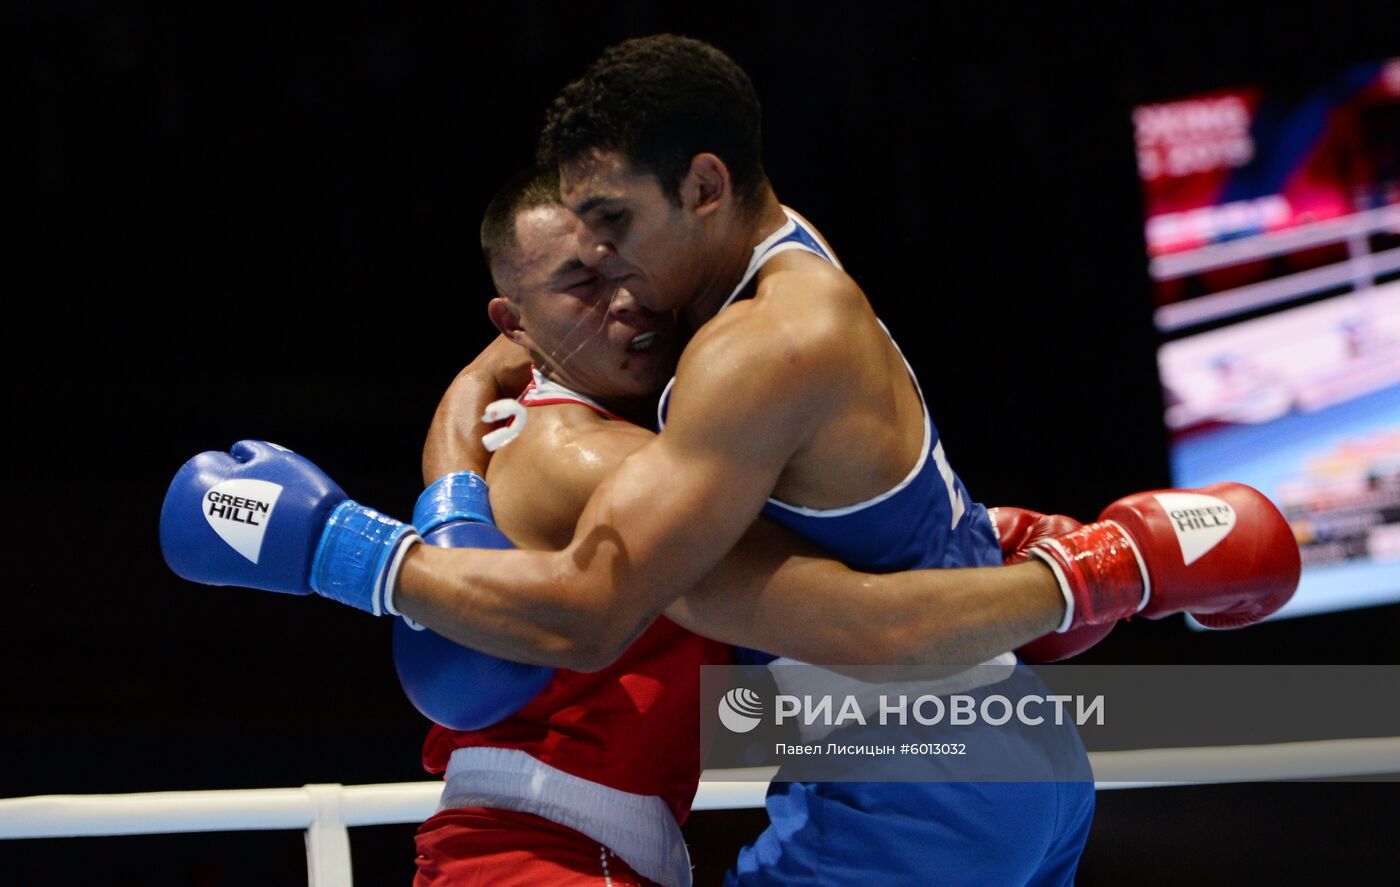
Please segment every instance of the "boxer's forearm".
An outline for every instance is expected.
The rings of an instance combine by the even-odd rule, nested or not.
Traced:
[[[490,456],[481,443],[481,437],[493,428],[479,421],[485,407],[495,399],[516,397],[529,381],[529,355],[504,337],[498,337],[458,374],[437,407],[425,442],[422,459],[422,471],[425,484],[455,471],[473,471],[484,475]]]
[[[405,560],[394,596],[395,606],[408,617],[467,647],[505,658],[578,670],[593,670],[609,664],[666,607],[723,558],[759,510],[767,480],[744,484],[749,502],[734,502],[723,483],[736,470],[713,460],[678,459],[656,440],[632,453],[596,491],[583,511],[573,540],[563,552],[415,547]],[[665,491],[654,494],[655,478],[668,479]]]
[[[1066,604],[1052,572],[1039,563],[1010,566],[918,571],[870,577],[864,582],[873,594],[865,607],[840,590],[849,584],[845,568],[828,562],[823,565],[822,576],[811,584],[814,595],[821,595],[825,607],[845,599],[845,613],[851,620],[851,627],[837,637],[846,642],[848,653],[861,649],[863,632],[875,630],[885,641],[884,655],[870,654],[870,664],[965,665],[979,663],[1054,630],[1062,618]],[[849,662],[833,657],[830,662]]]
[[[407,617],[464,646],[514,661],[587,671],[604,666],[598,639],[616,633],[608,589],[590,586],[588,573],[572,569],[561,553],[541,551],[439,548],[421,544],[407,554],[394,593],[394,606]]]
[[[859,574],[831,560],[805,555],[765,554],[741,544],[725,563],[666,611],[672,619],[706,636],[814,663],[853,665],[961,665],[976,664],[1054,630],[1064,613],[1064,601],[1051,571],[1038,563],[1019,566],[916,571],[884,575]]]

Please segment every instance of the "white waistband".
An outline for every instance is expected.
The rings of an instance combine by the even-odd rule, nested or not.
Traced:
[[[546,764],[517,749],[486,747],[457,748],[450,756],[439,810],[467,807],[488,807],[532,814],[576,830],[606,846],[641,875],[666,887],[691,887],[691,866],[682,833],[668,805],[658,796],[629,793],[581,778]]]

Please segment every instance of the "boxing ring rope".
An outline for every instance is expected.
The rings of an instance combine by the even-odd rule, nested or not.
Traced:
[[[309,887],[345,887],[353,882],[348,827],[422,822],[435,812],[443,783],[431,782],[362,785],[312,784],[297,788],[169,792],[105,795],[54,795],[0,799],[0,839],[130,835],[224,831],[305,829]],[[1303,779],[1337,779],[1400,774],[1400,736],[1255,745],[1096,752],[1089,754],[1098,790]],[[705,771],[693,810],[761,808],[767,783],[776,768],[757,768],[749,770]],[[1193,780],[1153,781],[1152,773],[1177,774],[1187,770],[1204,776]]]
[[[1148,269],[1154,280],[1165,281],[1296,251],[1336,243],[1347,243],[1347,260],[1161,306],[1153,316],[1159,329],[1168,332],[1274,304],[1335,287],[1350,285],[1358,293],[1373,287],[1376,276],[1400,270],[1400,247],[1374,253],[1368,240],[1372,234],[1400,232],[1400,209],[1388,206],[1285,230],[1265,232],[1153,258]]]

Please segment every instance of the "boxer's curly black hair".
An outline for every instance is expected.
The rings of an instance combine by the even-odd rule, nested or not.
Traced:
[[[503,291],[502,262],[511,256],[518,247],[515,222],[518,215],[535,207],[560,204],[559,180],[556,168],[531,165],[517,173],[502,186],[491,199],[484,213],[480,229],[480,242],[484,258],[499,292]]]
[[[606,50],[581,78],[567,85],[547,110],[537,152],[538,163],[546,168],[568,163],[595,149],[620,152],[635,170],[654,175],[675,205],[680,203],[679,189],[694,156],[705,151],[715,154],[728,166],[736,194],[742,198],[753,198],[766,180],[761,161],[760,102],[749,78],[735,62],[717,48],[692,38],[663,34],[628,40]]]

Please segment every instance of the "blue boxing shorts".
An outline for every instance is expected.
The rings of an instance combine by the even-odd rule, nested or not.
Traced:
[[[959,887],[1071,885],[1091,825],[1095,796],[1087,756],[1075,727],[1067,722],[1062,728],[1030,734],[1015,728],[982,724],[969,727],[959,738],[994,756],[1013,756],[1035,773],[1036,781],[963,780],[940,782],[773,782],[765,799],[771,825],[746,849],[725,878],[726,887],[876,887],[924,887],[931,884]],[[1019,664],[1010,681],[972,690],[969,694],[1047,692],[1037,675]],[[901,766],[897,758],[883,765]],[[1028,773],[1018,762],[1017,774]]]

